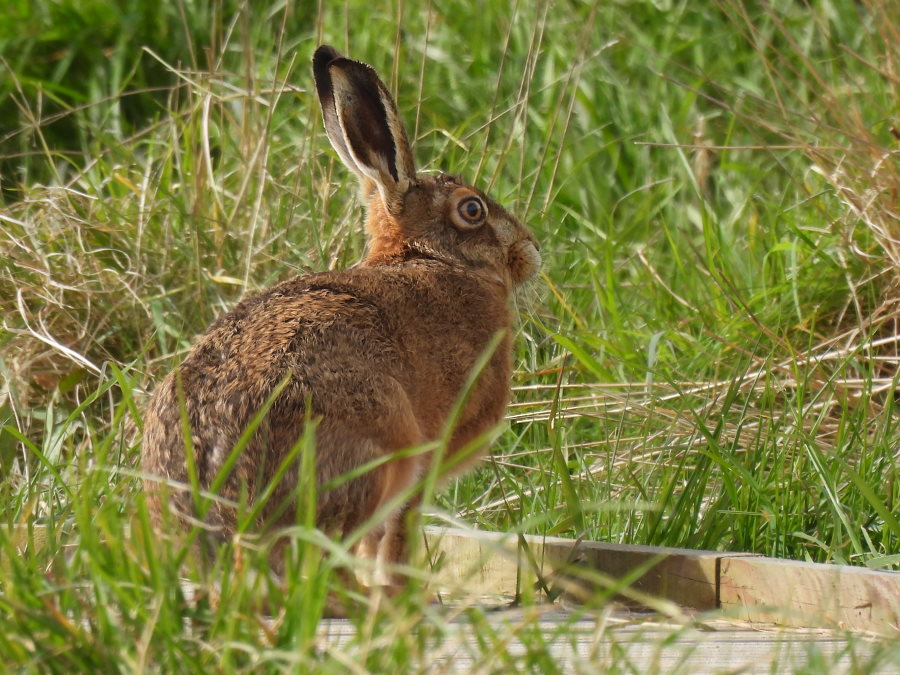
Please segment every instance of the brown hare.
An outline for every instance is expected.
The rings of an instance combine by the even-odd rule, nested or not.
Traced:
[[[281,475],[278,470],[302,434],[307,419],[315,420],[316,526],[332,535],[347,535],[428,473],[434,453],[396,453],[439,438],[475,364],[490,345],[497,345],[468,394],[445,450],[444,460],[499,423],[504,413],[510,388],[513,319],[509,300],[514,289],[535,274],[541,262],[536,240],[524,226],[488,196],[451,174],[418,175],[407,135],[388,90],[370,66],[344,57],[330,46],[320,46],[313,56],[313,71],[328,138],[344,164],[358,176],[367,210],[368,251],[354,268],[295,277],[248,298],[213,323],[186,358],[154,391],[145,415],[142,467],[154,527],[201,522],[217,538],[228,539],[238,531],[238,501],[251,507],[266,493],[252,528],[266,532],[295,522],[300,456]],[[396,509],[360,548],[388,563],[402,562],[406,556],[405,504]],[[231,451],[271,397],[271,406],[238,456]],[[198,513],[196,493],[216,488],[220,497]],[[376,467],[324,490],[332,481],[371,462]],[[475,452],[452,469],[457,473],[478,458]],[[283,564],[275,547],[271,564],[277,572]],[[183,419],[191,431],[186,443]]]

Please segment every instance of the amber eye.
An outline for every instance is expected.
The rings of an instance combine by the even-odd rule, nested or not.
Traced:
[[[483,221],[486,215],[486,209],[481,199],[475,196],[471,196],[464,199],[458,204],[457,209],[458,213],[468,224],[475,225]]]

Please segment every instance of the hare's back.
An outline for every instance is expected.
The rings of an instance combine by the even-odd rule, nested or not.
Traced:
[[[167,377],[155,391],[148,407],[144,453],[146,470],[163,469],[174,478],[171,465],[183,463],[185,443],[181,433],[181,411],[186,412],[199,469],[208,462],[213,470],[221,454],[228,452],[280,384],[284,387],[258,435],[270,435],[259,441],[270,448],[296,439],[307,405],[313,415],[332,415],[337,408],[364,410],[362,403],[379,395],[375,389],[385,373],[399,372],[399,351],[381,308],[361,294],[352,293],[352,289],[329,287],[323,274],[292,279],[245,300],[211,325],[182,364]]]
[[[391,366],[396,363],[398,351],[382,308],[360,294],[327,285],[323,279],[298,277],[242,302],[231,312],[219,318],[201,338],[179,369],[186,395],[232,402],[227,414],[234,416],[243,407],[250,407],[245,413],[254,414],[276,386],[288,379],[287,391],[315,393],[316,402],[327,402],[335,374]]]

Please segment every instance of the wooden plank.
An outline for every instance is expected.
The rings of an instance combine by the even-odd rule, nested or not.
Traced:
[[[883,648],[875,641],[844,635],[840,636],[787,628],[772,630],[754,630],[720,621],[705,621],[701,627],[650,622],[617,621],[614,614],[548,610],[538,607],[524,607],[516,610],[484,613],[476,624],[462,614],[444,623],[438,637],[418,666],[421,670],[455,673],[528,671],[526,655],[538,647],[551,655],[558,672],[717,673],[766,674],[778,672],[823,672],[846,673],[859,671],[897,675],[897,668],[886,658],[877,658]],[[317,633],[325,649],[352,650],[357,631],[352,622],[340,618],[321,622]],[[482,622],[489,623],[495,644],[503,646],[501,650],[485,651],[481,640]]]
[[[731,610],[740,618],[750,621],[763,621],[786,625],[825,626],[899,635],[900,631],[900,573],[870,570],[856,567],[798,562],[765,558],[727,559],[722,561],[720,579],[720,600],[722,608]]]
[[[519,568],[515,551],[515,538],[511,535],[502,536],[482,531],[469,531],[447,528],[427,527],[425,533],[427,553],[436,573],[433,582],[444,591],[456,595],[486,596],[491,595],[511,597],[517,593]]]
[[[586,565],[615,580],[625,579],[643,568],[643,573],[630,585],[633,590],[671,601],[683,607],[689,607],[701,610],[717,608],[716,570],[718,562],[724,554],[717,552],[659,547],[651,547],[593,542],[580,542],[574,562],[579,565]]]
[[[589,594],[615,587],[623,580],[629,580],[626,596],[644,595],[673,602],[680,606],[703,610],[717,608],[717,568],[722,557],[749,555],[674,548],[601,543],[560,538],[452,529],[427,528],[426,536],[431,545],[445,557],[445,564],[439,572],[439,583],[486,595],[515,595],[518,581],[521,588],[543,579],[548,587],[562,580],[568,582],[569,589]]]
[[[656,609],[653,598],[702,611],[720,608],[743,620],[793,626],[843,628],[895,636],[900,635],[900,572],[876,571],[858,567],[795,562],[748,554],[587,542],[552,537],[526,536],[454,529],[428,528],[426,533],[433,559],[444,557],[438,569],[438,585],[456,592],[487,596],[512,597],[542,579],[549,588],[563,580],[581,591],[580,598],[615,586],[616,580],[634,579],[625,595]]]

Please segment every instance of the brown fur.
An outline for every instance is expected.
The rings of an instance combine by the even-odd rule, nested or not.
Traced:
[[[503,332],[502,340],[470,394],[446,452],[451,455],[502,420],[509,391],[512,341],[509,297],[514,288],[535,273],[540,261],[534,237],[496,202],[451,175],[416,176],[410,149],[391,98],[371,68],[340,56],[330,47],[319,47],[313,62],[328,135],[343,160],[359,177],[367,204],[368,253],[359,267],[296,277],[244,300],[210,326],[185,361],[157,387],[146,411],[142,463],[151,511],[156,527],[165,527],[164,511],[171,511],[181,523],[196,519],[190,490],[176,488],[164,496],[160,481],[190,484],[178,389],[182,389],[199,485],[207,490],[240,436],[278,384],[288,382],[236,462],[219,493],[225,500],[257,499],[302,432],[308,412],[316,421],[316,486],[321,486],[365,463],[438,438],[472,368],[495,334]],[[345,535],[426,473],[432,456],[421,454],[391,461],[318,496],[316,522],[322,530]],[[299,460],[295,461],[263,509],[257,527],[267,529],[293,523]],[[402,560],[406,544],[400,509],[382,528],[383,540],[366,542],[390,563]],[[206,524],[224,538],[235,533],[235,510],[218,501],[205,516]],[[463,220],[456,206],[474,195],[487,210],[486,222],[475,226]]]

